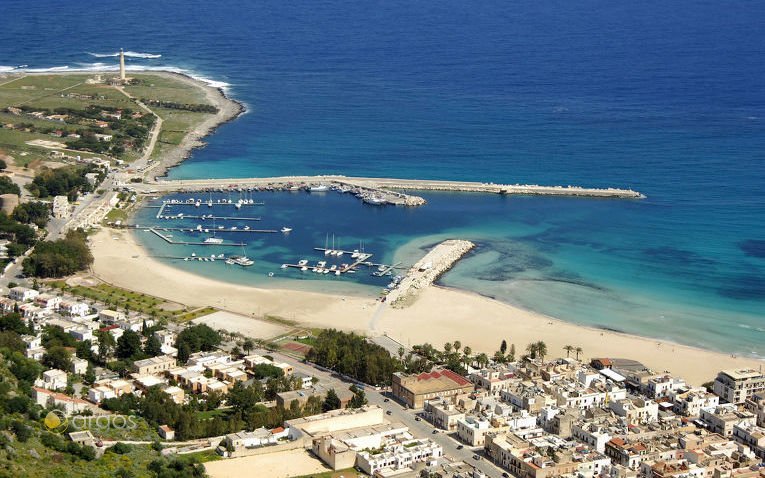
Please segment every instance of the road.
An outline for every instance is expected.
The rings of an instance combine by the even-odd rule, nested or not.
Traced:
[[[392,422],[399,422],[409,427],[410,433],[417,438],[429,438],[443,447],[445,456],[474,465],[489,478],[502,478],[503,470],[497,467],[483,456],[483,450],[479,448],[474,450],[466,446],[461,449],[457,448],[461,444],[457,439],[455,434],[448,434],[439,428],[437,434],[432,432],[437,429],[424,419],[417,421],[417,414],[422,411],[408,409],[396,401],[384,391],[378,391],[371,387],[365,385],[364,390],[369,404],[380,406],[386,412],[386,419]],[[352,382],[343,379],[335,374],[320,369],[280,353],[260,349],[253,352],[270,355],[277,361],[283,361],[293,366],[296,371],[319,378],[320,383],[335,382],[343,382],[345,386],[350,386]],[[472,457],[478,453],[480,460],[476,460]]]

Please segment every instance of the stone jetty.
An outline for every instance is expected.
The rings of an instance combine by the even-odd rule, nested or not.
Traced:
[[[454,264],[475,246],[471,241],[451,239],[440,243],[432,249],[408,271],[397,287],[388,294],[386,301],[394,307],[403,307],[423,289],[428,287],[441,275],[452,268]]]

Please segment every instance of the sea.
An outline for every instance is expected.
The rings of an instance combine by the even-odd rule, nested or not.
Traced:
[[[348,2],[321,0],[214,2],[182,0],[117,2],[34,2],[3,0],[0,4],[0,73],[22,65],[34,71],[114,68],[119,47],[126,49],[128,69],[172,69],[205,79],[248,107],[245,115],[219,128],[191,158],[168,173],[173,179],[323,174],[633,188],[648,196],[642,200],[526,197],[422,192],[428,203],[420,208],[374,207],[337,193],[254,193],[251,198],[264,204],[229,213],[262,221],[229,221],[225,226],[277,229],[288,225],[292,233],[230,233],[225,240],[246,242],[245,253],[257,262],[250,268],[169,258],[193,254],[242,253],[239,247],[172,246],[146,231],[135,233],[153,254],[177,267],[230,282],[374,296],[391,280],[363,272],[338,278],[280,268],[281,263],[323,259],[313,248],[333,243],[347,250],[363,248],[381,263],[413,264],[433,243],[452,237],[472,240],[479,246],[439,280],[441,285],[468,290],[568,321],[753,357],[765,356],[765,82],[764,2],[677,1],[673,2],[532,1]],[[157,224],[156,208],[146,207],[133,221],[145,225]],[[176,240],[193,236],[176,230]]]

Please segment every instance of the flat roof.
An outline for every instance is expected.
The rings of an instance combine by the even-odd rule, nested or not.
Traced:
[[[627,379],[626,378],[620,374],[610,369],[605,368],[598,371],[600,374],[616,382],[623,382]]]

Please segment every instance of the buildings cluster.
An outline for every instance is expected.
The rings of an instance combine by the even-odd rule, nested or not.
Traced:
[[[642,478],[709,478],[765,476],[765,375],[756,370],[726,370],[719,373],[710,390],[689,385],[681,378],[665,373],[655,373],[632,360],[595,359],[589,365],[567,357],[548,362],[536,361],[495,365],[481,369],[472,369],[466,378],[445,369],[414,375],[394,374],[392,390],[397,399],[408,407],[420,410],[419,415],[435,427],[448,433],[464,446],[482,454],[510,475],[522,478],[577,477]],[[473,476],[457,469],[450,473],[442,470],[436,476]]]

